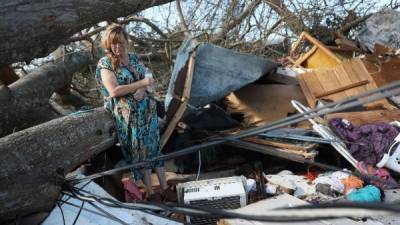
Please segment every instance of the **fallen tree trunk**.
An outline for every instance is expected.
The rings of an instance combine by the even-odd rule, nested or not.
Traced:
[[[18,61],[29,61],[34,58],[43,57],[56,49],[59,45],[67,42],[72,35],[99,22],[126,16],[133,14],[145,9],[173,1],[171,0],[131,0],[127,1],[117,0],[105,0],[93,1],[85,0],[81,1],[67,0],[50,0],[46,1],[38,0],[23,0],[19,1],[0,1],[0,17],[2,18],[0,22],[0,67],[5,66]]]
[[[109,113],[102,109],[97,109],[92,112],[68,116],[56,119],[48,122],[10,135],[0,139],[0,157],[3,163],[0,169],[0,222],[15,218],[17,216],[23,215],[39,211],[48,210],[52,208],[59,194],[62,181],[57,179],[57,171],[70,171],[93,156],[112,146],[115,141],[114,121]]]
[[[66,56],[64,61],[59,63],[48,63],[38,68],[9,86],[0,86],[0,137],[7,135],[13,132],[21,130],[50,120],[59,116],[53,111],[49,104],[49,98],[54,92],[62,89],[71,82],[72,76],[74,72],[78,71],[85,66],[93,62],[92,54],[88,51],[83,52],[79,52]]]

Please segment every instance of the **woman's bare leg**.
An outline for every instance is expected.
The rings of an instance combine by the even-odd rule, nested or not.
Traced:
[[[168,187],[168,185],[166,179],[166,172],[165,167],[156,167],[155,170],[157,174],[159,181],[162,191],[166,190]]]
[[[151,169],[145,169],[141,170],[143,174],[143,176],[142,180],[146,187],[146,192],[147,190],[148,196],[149,196],[153,194],[154,194],[154,192],[152,188],[151,173]]]

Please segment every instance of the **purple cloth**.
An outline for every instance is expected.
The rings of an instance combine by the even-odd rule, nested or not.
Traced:
[[[342,139],[351,143],[347,143],[347,147],[354,158],[359,161],[363,161],[368,164],[372,165],[376,165],[382,158],[388,149],[387,149],[394,139],[400,132],[393,126],[383,122],[371,124],[367,124],[356,127],[346,120],[338,118],[336,118],[329,121],[329,125],[333,132],[337,135]]]

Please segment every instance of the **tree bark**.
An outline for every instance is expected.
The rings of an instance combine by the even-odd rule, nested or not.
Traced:
[[[88,51],[67,55],[63,61],[58,63],[48,63],[38,68],[9,86],[0,87],[0,137],[4,136],[13,132],[27,128],[50,120],[59,116],[54,113],[49,104],[49,98],[54,92],[60,90],[70,83],[73,73],[79,70],[93,61],[92,54]]]
[[[166,3],[173,0],[131,0],[127,1],[119,0],[100,0],[96,1],[84,0],[80,1],[68,0],[50,0],[46,1],[38,0],[20,0],[18,1],[0,1],[0,8],[0,45],[0,67],[5,66],[18,61],[29,61],[35,58],[47,56],[51,52],[55,50],[59,45],[67,42],[72,35],[99,22],[127,16],[148,8]]]
[[[2,68],[0,68],[0,82],[4,84],[4,85],[8,85],[18,80],[19,78],[17,74],[15,73],[14,69],[10,66],[6,66]]]
[[[13,218],[35,212],[51,209],[60,192],[62,183],[62,179],[57,179],[58,170],[68,172],[75,168],[93,156],[112,146],[115,141],[116,134],[114,130],[115,125],[110,113],[100,108],[91,112],[68,116],[56,119],[42,124],[10,135],[0,139],[0,157],[4,163],[0,168],[0,223]]]

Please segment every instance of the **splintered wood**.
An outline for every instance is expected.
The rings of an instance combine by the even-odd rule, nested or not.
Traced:
[[[353,112],[336,113],[325,115],[325,120],[328,121],[334,118],[341,118],[345,119],[349,121],[355,126],[359,126],[364,124],[373,123],[377,123],[382,122],[389,123],[393,121],[398,120],[400,117],[400,112],[399,108],[394,110],[375,110],[371,111]]]
[[[315,107],[317,100],[339,101],[345,98],[360,94],[378,87],[360,59],[343,60],[336,68],[317,68],[311,71],[306,72],[297,76],[299,83],[308,103],[311,107]],[[393,109],[395,108],[385,100],[381,100],[366,105],[367,108],[376,109],[380,108]]]

